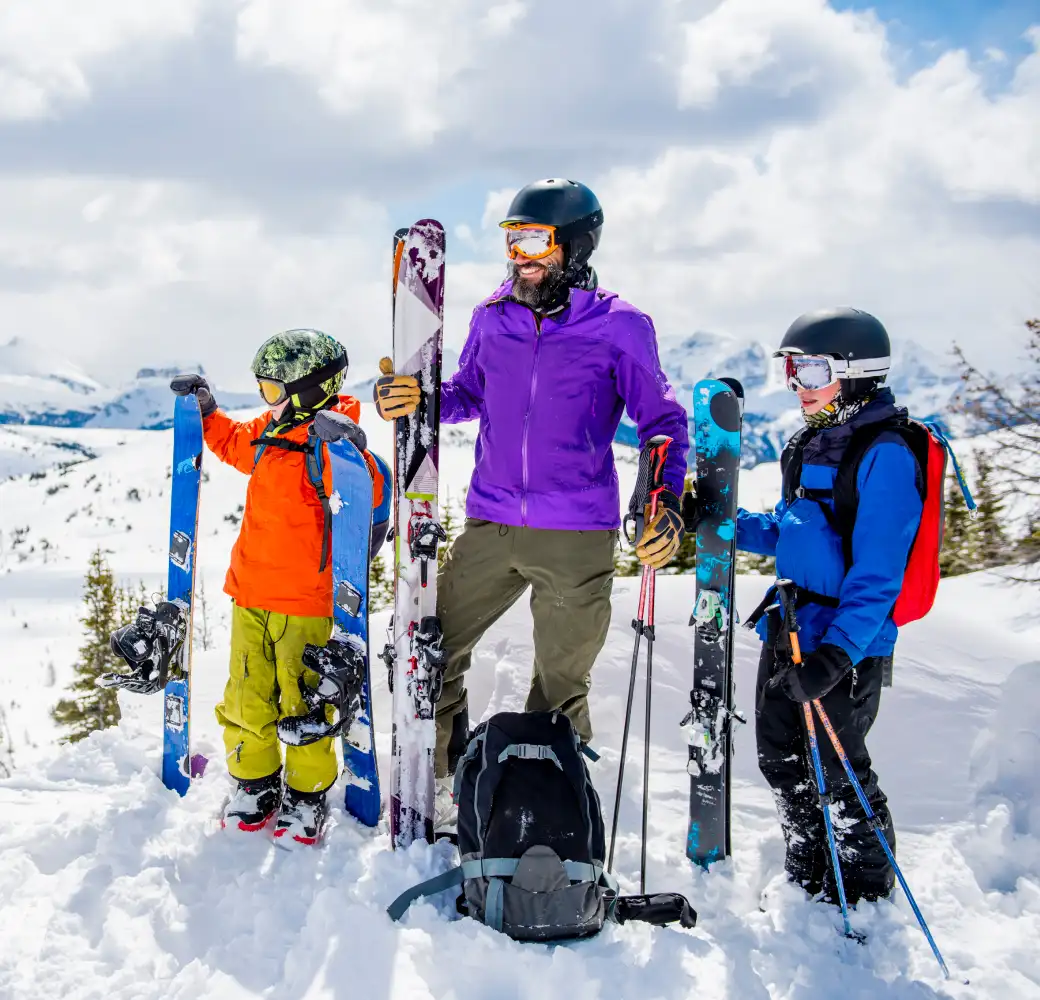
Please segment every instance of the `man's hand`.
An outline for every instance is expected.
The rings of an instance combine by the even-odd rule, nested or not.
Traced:
[[[315,415],[313,423],[316,435],[321,441],[332,442],[345,438],[361,451],[367,450],[367,438],[364,431],[349,417],[343,413],[331,410],[322,410]]]
[[[672,559],[681,545],[684,531],[679,502],[675,495],[667,490],[662,490],[658,495],[657,513],[651,521],[649,504],[645,509],[645,528],[636,545],[636,553],[641,563],[656,570],[665,567]]]
[[[202,417],[207,417],[217,409],[217,404],[212,394],[208,381],[201,375],[197,373],[189,373],[176,376],[171,380],[170,387],[177,396],[185,396],[191,394],[195,394],[198,401]]]
[[[773,677],[769,684],[779,686],[786,696],[797,703],[806,703],[824,697],[851,671],[853,664],[845,650],[833,644],[822,644],[818,649],[807,655],[800,665],[791,664]]]
[[[383,419],[388,421],[411,414],[417,407],[420,400],[421,392],[418,380],[411,376],[393,374],[393,362],[388,358],[383,358],[380,362],[380,369],[383,374],[375,383],[373,394],[378,413]]]

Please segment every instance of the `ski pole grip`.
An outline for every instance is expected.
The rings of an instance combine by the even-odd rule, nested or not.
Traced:
[[[388,357],[382,357],[379,362],[379,368],[382,375],[394,375],[394,364],[392,359]]]
[[[645,526],[644,510],[648,503],[664,489],[664,468],[667,457],[668,448],[673,439],[665,435],[657,435],[649,440],[640,452],[636,484],[630,501],[628,513],[625,519],[626,535],[629,523],[634,523],[635,529],[634,536],[628,537],[629,543],[635,543],[642,536]]]

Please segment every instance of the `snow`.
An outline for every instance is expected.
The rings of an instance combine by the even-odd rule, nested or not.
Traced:
[[[836,912],[808,902],[782,879],[783,846],[770,794],[757,773],[751,728],[736,735],[733,858],[703,874],[682,856],[689,783],[681,721],[690,687],[689,619],[692,577],[658,579],[647,888],[685,893],[700,915],[696,930],[613,925],[589,941],[552,947],[515,943],[472,921],[456,919],[449,897],[415,905],[397,926],[382,911],[399,892],[451,863],[448,845],[393,853],[386,829],[364,830],[343,813],[340,779],[326,845],[317,851],[278,852],[268,837],[224,833],[215,819],[229,788],[213,709],[226,679],[229,607],[220,591],[246,478],[206,457],[198,552],[211,634],[208,650],[196,643],[193,714],[195,749],[210,756],[210,768],[184,800],[164,790],[159,779],[161,701],[121,694],[124,722],[73,747],[58,747],[48,711],[69,681],[78,643],[81,583],[90,551],[101,544],[121,581],[157,589],[164,577],[170,448],[168,432],[7,428],[0,453],[33,456],[25,471],[0,484],[0,706],[10,724],[14,772],[0,784],[0,997],[229,998],[499,998],[523,1000],[807,1000],[826,997],[909,1000],[938,997],[1039,998],[1040,989],[1040,622],[1035,593],[985,572],[943,581],[934,612],[902,630],[892,689],[886,690],[870,744],[896,820],[899,860],[955,979],[945,982],[905,900],[860,907],[852,924],[869,935],[864,947],[842,939]],[[613,799],[639,580],[618,579],[609,641],[595,668],[591,701],[599,761],[592,775],[607,810]],[[521,600],[476,649],[469,685],[474,716],[522,706],[532,659],[530,610]],[[626,891],[637,889],[643,769],[640,675],[620,820],[617,867]],[[457,498],[471,468],[472,437],[464,427],[445,434],[442,473]],[[750,716],[758,644],[741,629],[736,648],[738,706]],[[378,754],[388,776],[390,707],[384,670],[373,669]],[[759,507],[774,497],[776,467],[760,466],[741,475],[741,500]],[[738,580],[739,608],[747,614],[767,582],[750,575]],[[77,443],[98,457],[60,470],[58,441]],[[375,448],[389,455],[389,431],[366,406],[363,422]],[[627,455],[621,462],[622,496],[630,492],[636,465]],[[372,618],[373,645],[382,642],[386,612]]]

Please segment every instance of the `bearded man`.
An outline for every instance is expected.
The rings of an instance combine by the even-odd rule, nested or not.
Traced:
[[[452,826],[451,776],[465,747],[469,730],[465,677],[475,644],[530,586],[535,660],[526,710],[563,711],[585,744],[593,737],[587,701],[593,664],[607,636],[621,504],[611,444],[624,410],[637,425],[641,445],[661,433],[672,438],[658,511],[636,543],[641,562],[660,569],[674,557],[683,537],[680,505],[688,447],[687,416],[660,366],[654,326],[647,315],[599,285],[589,260],[599,242],[604,216],[594,192],[576,181],[554,178],[531,183],[517,194],[502,225],[508,261],[508,280],[475,308],[457,372],[441,386],[440,419],[446,423],[480,421],[464,529],[454,541],[438,579],[438,612],[449,657],[437,717],[437,829]],[[386,375],[376,383],[375,398],[380,415],[389,420],[413,411],[420,393],[414,377]]]

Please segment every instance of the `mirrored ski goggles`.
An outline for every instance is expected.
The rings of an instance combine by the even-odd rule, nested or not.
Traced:
[[[514,261],[518,255],[530,260],[537,260],[549,256],[557,247],[555,227],[550,225],[526,223],[507,223],[500,224],[506,231],[507,256]]]
[[[822,389],[832,384],[842,376],[846,367],[844,362],[824,356],[802,355],[785,355],[784,360],[784,369],[787,386],[792,392],[800,389],[810,391]]]
[[[257,379],[260,394],[266,403],[273,406],[278,404],[288,398],[288,392],[285,383],[274,379],[264,378]]]

